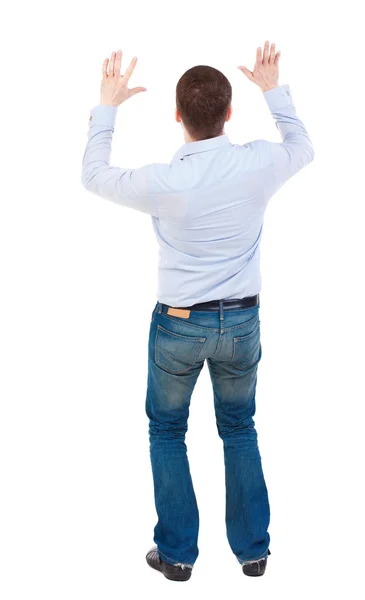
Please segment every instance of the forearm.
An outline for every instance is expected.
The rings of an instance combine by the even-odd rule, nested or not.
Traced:
[[[109,167],[111,152],[111,146],[117,112],[117,108],[100,104],[92,108],[89,123],[88,139],[82,163],[82,184],[91,191],[97,192],[98,183],[103,180],[102,175]]]
[[[300,165],[304,166],[303,161],[306,163],[313,159],[314,153],[312,142],[304,125],[297,115],[291,96],[289,85],[285,84],[263,93],[282,139],[282,145],[290,155],[292,160],[296,161],[300,161]]]

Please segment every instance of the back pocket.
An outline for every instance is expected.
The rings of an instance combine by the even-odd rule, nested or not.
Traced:
[[[170,331],[159,325],[157,327],[155,342],[155,361],[158,366],[164,370],[172,374],[181,374],[188,371],[197,361],[202,348],[206,340],[206,337],[201,337],[187,336]]]
[[[244,371],[251,369],[258,363],[261,358],[260,327],[260,321],[257,319],[254,329],[249,333],[243,336],[237,336],[233,338],[233,350],[231,362],[230,362],[236,369]]]

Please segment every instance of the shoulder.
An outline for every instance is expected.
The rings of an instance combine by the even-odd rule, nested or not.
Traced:
[[[258,139],[239,146],[240,153],[242,159],[250,160],[254,165],[262,168],[269,167],[273,164],[274,160],[273,147],[275,144],[266,140]]]

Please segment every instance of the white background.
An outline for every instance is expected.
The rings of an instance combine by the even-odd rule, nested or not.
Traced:
[[[363,60],[360,3],[297,2],[155,2],[35,2],[8,9],[2,40],[2,158],[0,235],[1,253],[1,342],[0,501],[1,599],[63,600],[176,597],[317,599],[347,592],[354,600],[363,596],[360,578],[364,552],[363,483],[364,320],[363,265],[364,164]],[[234,144],[260,138],[280,141],[262,94],[237,68],[240,63],[253,68],[256,46],[272,40],[282,52],[280,82],[290,85],[295,106],[314,142],[316,160],[291,180],[271,199],[266,214],[261,250],[263,283],[261,295],[262,358],[258,374],[256,422],[271,505],[271,555],[264,578],[245,578],[225,538],[223,451],[215,426],[212,390],[206,365],[193,394],[187,441],[190,462],[201,518],[198,559],[189,583],[172,583],[146,566],[145,554],[152,545],[155,514],[145,411],[148,332],[157,289],[157,248],[150,217],[94,196],[81,187],[81,163],[86,143],[90,108],[98,104],[102,62],[113,50],[124,49],[124,68],[135,54],[139,60],[130,85],[144,85],[148,90],[119,107],[113,143],[112,165],[136,167],[152,162],[168,162],[184,142],[180,125],[174,121],[175,84],[185,70],[199,63],[222,69],[233,85],[233,115],[225,130]]]

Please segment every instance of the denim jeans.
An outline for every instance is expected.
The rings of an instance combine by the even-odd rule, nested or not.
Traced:
[[[229,544],[239,563],[245,564],[268,556],[270,539],[268,531],[270,513],[268,497],[253,417],[255,413],[255,395],[258,365],[262,354],[260,335],[259,304],[254,307],[225,310],[221,302],[218,311],[191,311],[189,318],[167,315],[167,305],[157,302],[152,314],[149,336],[146,411],[149,421],[150,454],[154,487],[154,497],[158,521],[154,529],[154,540],[161,558],[171,564],[194,565],[198,555],[199,513],[188,461],[185,441],[191,396],[196,382],[206,359],[213,388],[214,406],[218,433],[223,442],[226,496],[226,531]]]

